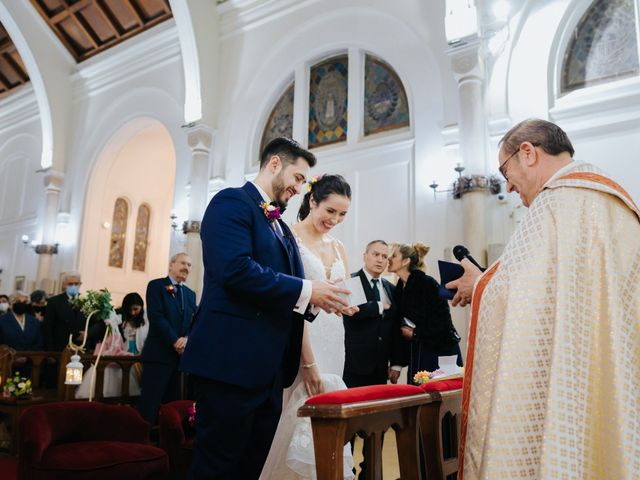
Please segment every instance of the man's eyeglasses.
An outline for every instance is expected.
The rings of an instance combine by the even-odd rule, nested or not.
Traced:
[[[518,149],[509,156],[499,167],[499,171],[504,178],[507,182],[509,181],[506,172],[506,166],[510,159],[514,157],[518,152],[519,154],[520,149]]]
[[[516,155],[520,150],[520,148],[519,148],[509,156],[499,167],[499,171],[504,178],[507,182],[509,181],[508,177],[506,173],[506,166],[510,159]],[[535,148],[541,145],[538,143],[531,143],[531,145]]]

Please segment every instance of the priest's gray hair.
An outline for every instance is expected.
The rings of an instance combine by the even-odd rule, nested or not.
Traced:
[[[550,155],[558,155],[564,152],[568,152],[573,157],[575,151],[566,133],[560,127],[553,123],[545,120],[531,118],[523,121],[514,126],[503,136],[498,145],[505,147],[505,153],[510,154],[518,151],[522,143],[527,142],[539,147]]]

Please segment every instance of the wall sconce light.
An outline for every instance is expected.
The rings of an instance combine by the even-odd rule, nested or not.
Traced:
[[[179,225],[178,221],[178,217],[174,210],[173,212],[172,210],[170,217],[171,219],[171,227],[174,232],[177,231]]]
[[[29,236],[25,234],[21,236],[21,241],[24,247],[29,247],[33,249],[38,254],[57,254],[58,252],[59,243],[57,242],[53,245],[49,245],[39,244],[37,240],[33,239],[29,242]]]
[[[455,180],[450,189],[444,190],[437,190],[439,185],[434,179],[429,186],[434,192],[434,199],[436,199],[436,194],[452,192],[454,199],[459,199],[467,193],[475,191],[487,191],[495,196],[502,191],[501,185],[503,182],[497,175],[475,175],[463,176],[462,173],[465,169],[459,162],[454,169],[458,174],[458,178]]]

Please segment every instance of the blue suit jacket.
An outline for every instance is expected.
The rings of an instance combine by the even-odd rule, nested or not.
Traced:
[[[15,317],[12,312],[9,312],[0,317],[0,344],[5,344],[18,351],[37,351],[42,350],[43,344],[42,334],[40,322],[34,317],[25,313],[25,327],[24,332],[20,327]]]
[[[209,204],[201,225],[201,236],[203,248],[204,274],[203,294],[182,361],[183,371],[206,378],[249,388],[265,388],[272,384],[278,374],[282,374],[282,381],[286,387],[293,382],[298,371],[304,318],[293,311],[302,289],[303,268],[297,246],[287,225],[280,221],[284,236],[278,236],[260,206],[262,199],[255,186],[248,182],[241,188],[228,188],[218,193]]]
[[[167,289],[173,284],[168,276],[150,281],[147,286],[146,299],[147,317],[149,321],[149,332],[141,354],[143,361],[161,363],[173,366],[177,366],[179,362],[179,356],[172,346],[179,337],[187,335],[189,326],[196,309],[195,292],[183,284],[182,288],[184,305],[182,305],[176,292],[172,293]]]

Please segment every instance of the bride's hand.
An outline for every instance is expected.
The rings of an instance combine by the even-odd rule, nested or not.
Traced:
[[[305,388],[309,397],[319,394],[324,392],[324,386],[319,373],[317,366],[315,365],[308,368],[301,368],[301,372],[302,380],[305,386]]]

